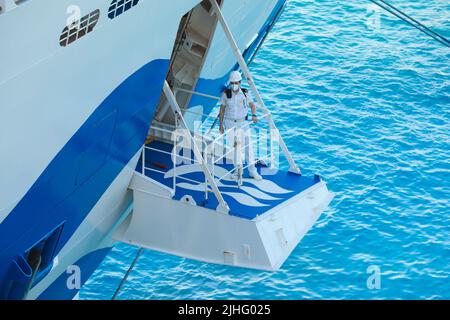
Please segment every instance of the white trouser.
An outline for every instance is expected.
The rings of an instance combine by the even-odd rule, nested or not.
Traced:
[[[229,119],[224,119],[224,127],[227,133],[227,145],[231,148],[235,147],[235,152],[231,152],[232,157],[234,165],[243,165],[245,159],[249,165],[249,171],[251,172],[255,170],[255,158],[253,146],[251,139],[251,131],[250,127],[246,121],[240,121],[236,122]]]

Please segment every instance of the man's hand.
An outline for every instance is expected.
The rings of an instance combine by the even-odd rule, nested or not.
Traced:
[[[220,125],[220,129],[219,130],[221,134],[224,134],[225,130],[223,126],[224,125]]]
[[[252,117],[252,121],[255,125],[258,121],[258,119],[256,115],[253,115]]]

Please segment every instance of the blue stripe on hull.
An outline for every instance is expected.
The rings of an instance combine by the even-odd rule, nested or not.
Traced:
[[[52,161],[20,202],[0,225],[0,299],[6,297],[8,274],[13,265],[13,260],[22,255],[53,229],[62,224],[64,225],[55,253],[59,251],[67,242],[81,223],[113,181],[142,146],[147,134],[156,106],[159,101],[163,83],[167,73],[169,60],[156,60],[149,63],[128,78],[107,97]]]

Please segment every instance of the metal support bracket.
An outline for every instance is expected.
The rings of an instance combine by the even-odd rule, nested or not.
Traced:
[[[268,119],[269,124],[271,129],[271,136],[273,130],[278,130],[271,114],[267,108],[253,80],[253,78],[242,54],[233,35],[223,14],[219,5],[216,0],[210,0],[210,2],[214,11],[217,16],[220,23],[231,46],[234,55],[237,60],[240,67],[245,76],[250,87],[253,93],[257,99],[257,102],[264,112],[269,114]],[[290,165],[290,172],[301,174],[301,170],[297,165],[294,160],[281,135],[279,138],[279,142],[283,152]]]

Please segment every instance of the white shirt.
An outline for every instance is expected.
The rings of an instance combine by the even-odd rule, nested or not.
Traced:
[[[251,103],[253,103],[252,97],[248,91],[245,96],[241,88],[238,93],[232,92],[232,96],[229,100],[225,92],[224,92],[220,100],[221,105],[225,105],[225,112],[224,116],[225,120],[242,120],[247,117],[249,108]]]

